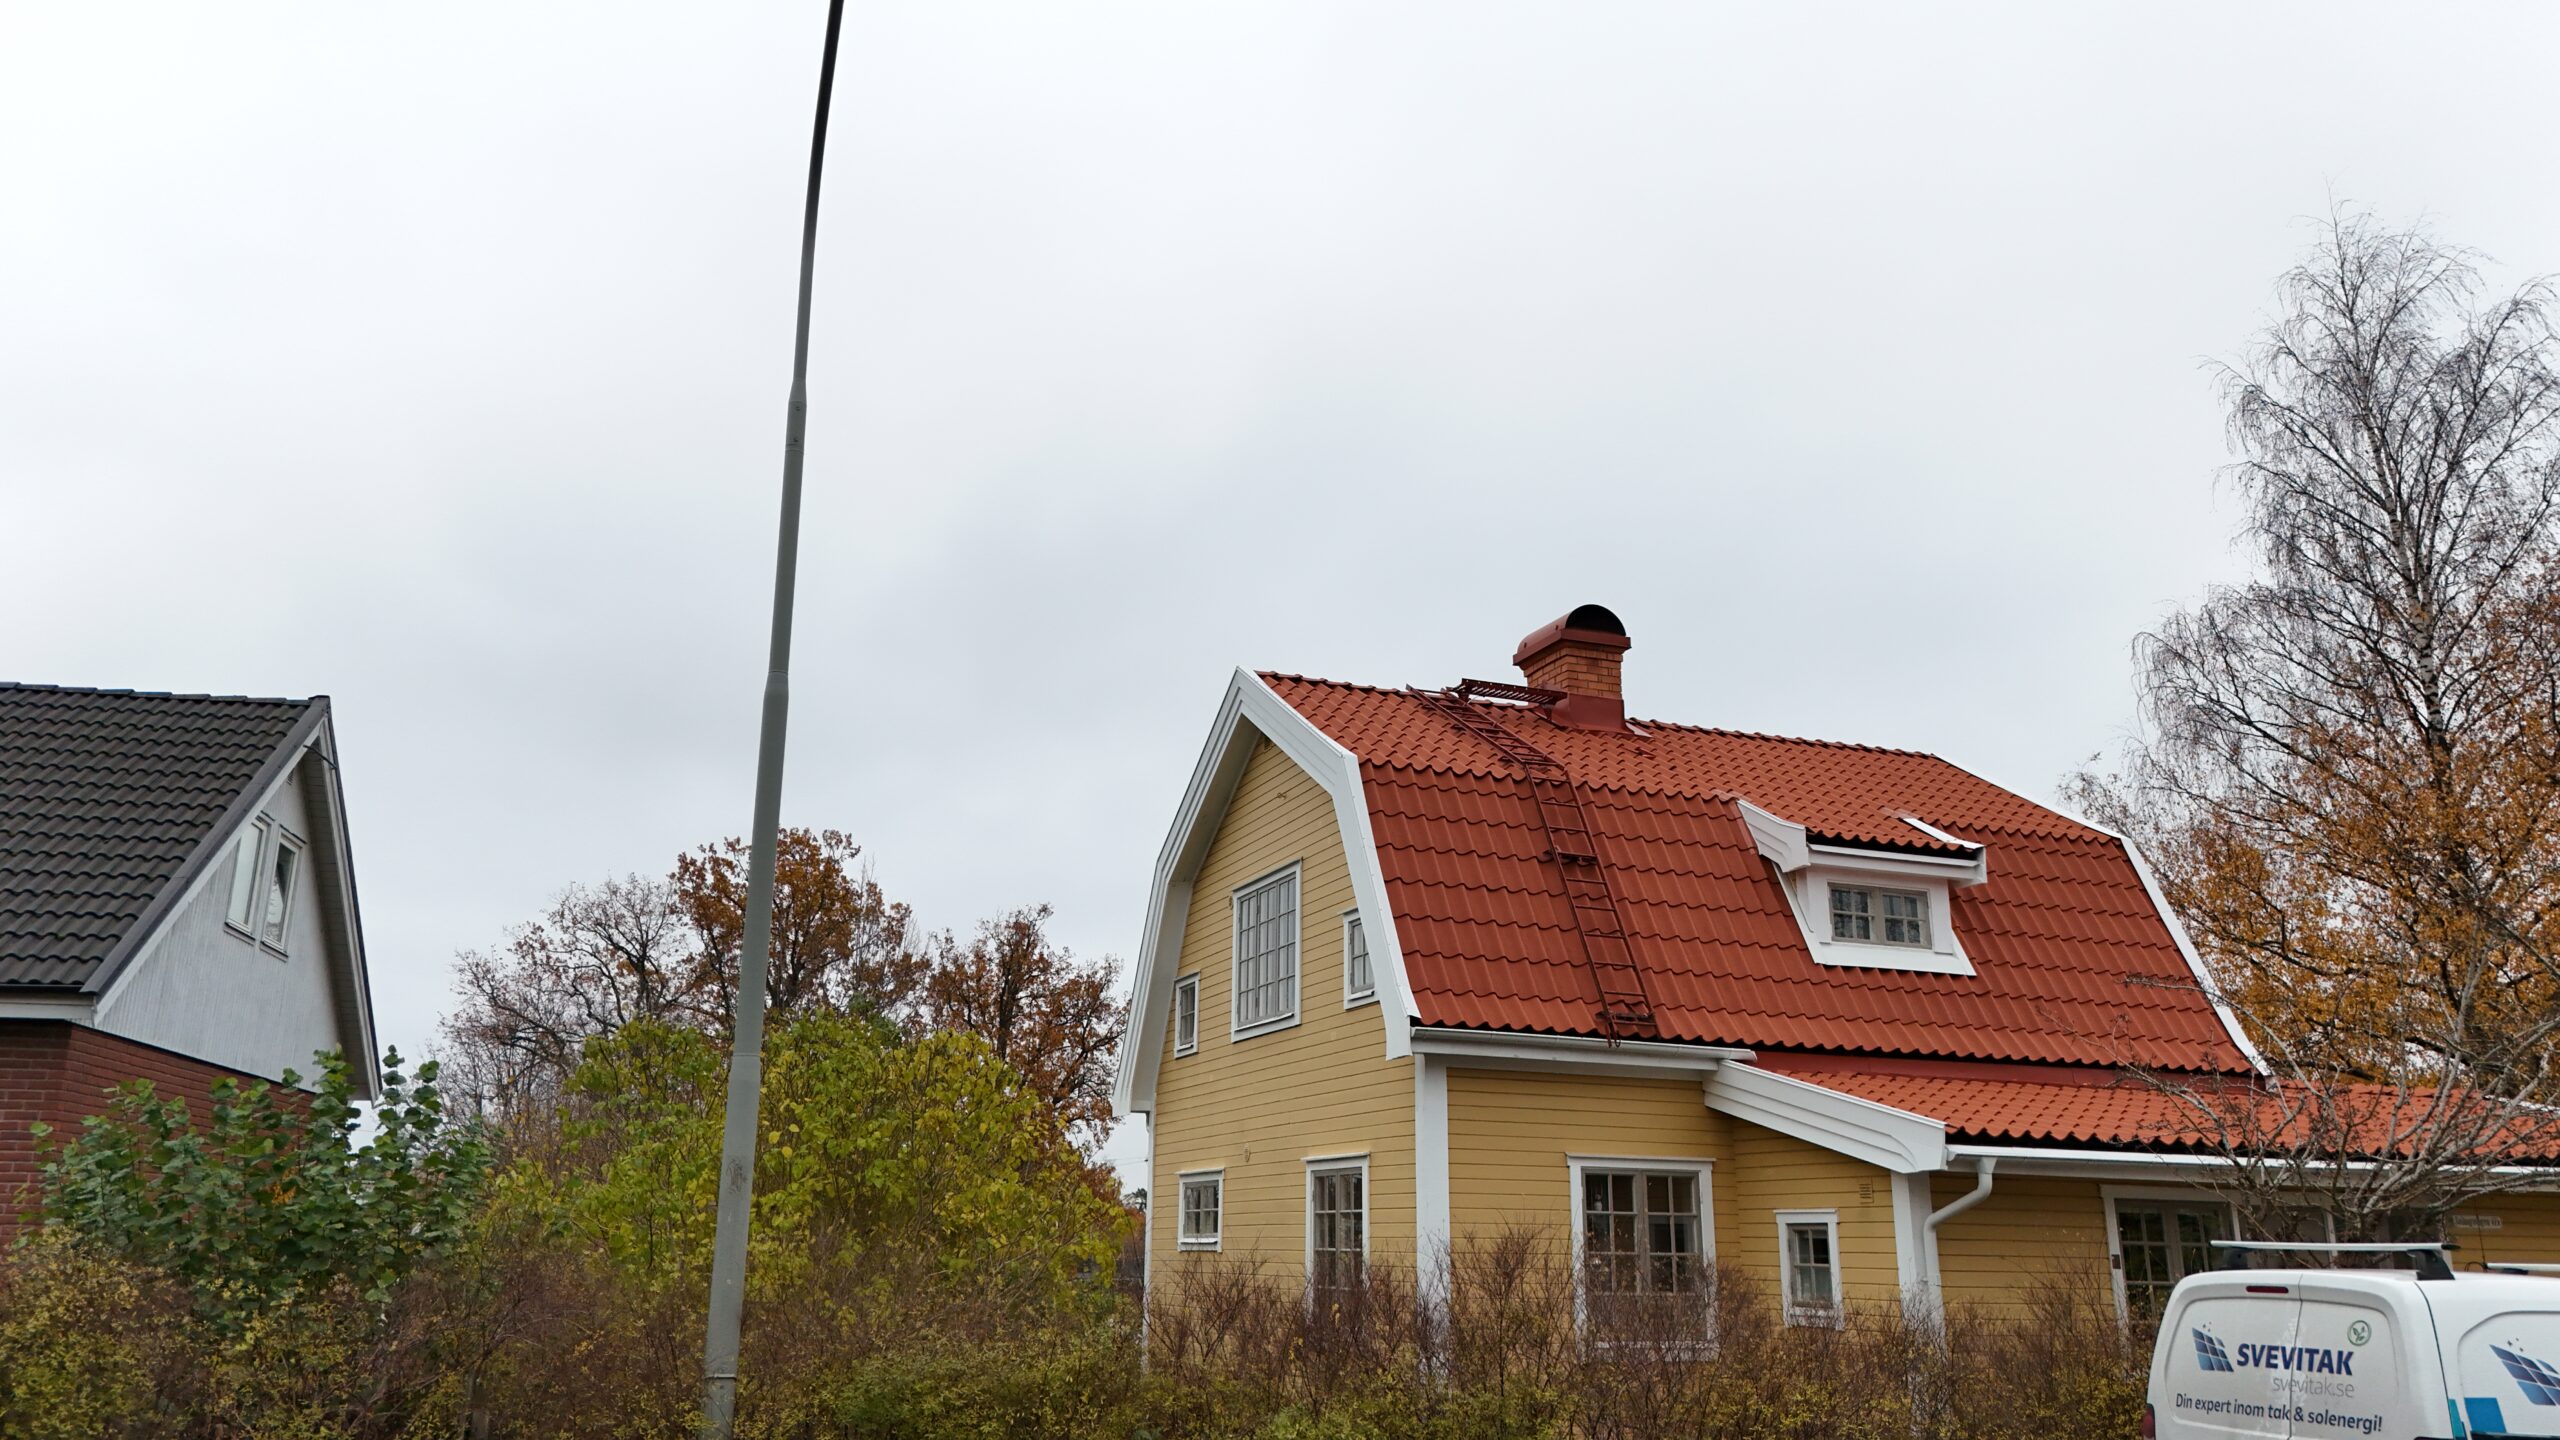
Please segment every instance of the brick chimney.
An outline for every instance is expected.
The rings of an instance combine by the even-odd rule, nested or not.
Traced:
[[[1604,606],[1586,603],[1531,633],[1520,644],[1513,657],[1531,687],[1561,692],[1566,696],[1549,713],[1556,723],[1573,728],[1626,732],[1621,681],[1622,656],[1631,644],[1622,622]]]

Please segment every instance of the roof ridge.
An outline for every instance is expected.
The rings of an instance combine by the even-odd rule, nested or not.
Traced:
[[[1645,718],[1630,717],[1632,722],[1644,726],[1774,743],[1905,756],[1954,764],[1934,752],[1862,742],[1784,735],[1777,733]],[[1430,687],[1388,686],[1273,670],[1254,672],[1266,681],[1288,681],[1337,689],[1389,695],[1406,695],[1413,689]],[[1513,711],[1531,708],[1504,702],[1487,702],[1470,700],[1469,704],[1486,705],[1498,711]]]
[[[304,706],[328,698],[324,693],[301,697],[141,690],[127,687],[83,686],[0,680],[0,692],[35,692],[74,695],[112,696]]]

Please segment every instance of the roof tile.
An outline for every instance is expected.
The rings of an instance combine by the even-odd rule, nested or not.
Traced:
[[[317,700],[271,700],[0,684],[0,986],[56,987],[83,984],[177,872],[238,795]]]
[[[1784,1049],[2170,1069],[2243,1070],[2247,1064],[2203,995],[2120,841],[1926,754],[1642,722],[1643,736],[1564,729],[1529,707],[1480,703],[1481,710],[1556,759],[1575,779],[1664,1039]],[[1407,692],[1266,674],[1275,693],[1359,759],[1388,897],[1423,1025],[1598,1035],[1597,997],[1535,808],[1512,763]],[[1844,842],[1942,853],[1952,847],[1901,819],[1906,815],[1989,850],[1989,881],[1955,892],[1950,913],[1978,973],[1964,976],[1824,966],[1812,959],[1780,888],[1742,822],[1739,798]]]

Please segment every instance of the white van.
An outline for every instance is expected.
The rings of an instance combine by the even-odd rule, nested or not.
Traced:
[[[2266,1437],[2385,1437],[2389,1440],[2487,1440],[2499,1436],[2560,1437],[2560,1279],[2516,1274],[2452,1273],[2439,1251],[2419,1255],[2420,1270],[2238,1269],[2197,1273],[2179,1282],[2167,1300],[2151,1366],[2143,1434],[2167,1440],[2262,1440]]]

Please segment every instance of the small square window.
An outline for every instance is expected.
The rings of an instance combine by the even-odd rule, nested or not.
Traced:
[[[262,820],[252,822],[240,831],[234,843],[226,916],[227,923],[245,935],[255,934],[259,885],[259,863],[268,831],[268,824]]]
[[[1833,885],[1829,890],[1832,939],[1857,943],[1873,943],[1925,948],[1930,944],[1927,897],[1922,893]]]
[[[1362,919],[1355,913],[1346,918],[1344,944],[1345,960],[1344,977],[1346,1005],[1375,997],[1375,984],[1370,952]]]
[[[1780,1212],[1779,1222],[1782,1250],[1785,1319],[1793,1325],[1837,1325],[1842,1315],[1836,1268],[1837,1221],[1835,1212]]]
[[[1882,908],[1883,939],[1886,943],[1895,944],[1924,945],[1928,942],[1926,900],[1922,894],[1886,891],[1877,895]]]
[[[1223,1172],[1216,1172],[1180,1178],[1178,1217],[1178,1246],[1185,1249],[1218,1249],[1220,1244]]]
[[[1194,974],[1181,977],[1176,982],[1173,1006],[1174,1052],[1177,1056],[1192,1054],[1197,1048],[1199,1017],[1199,976]]]

